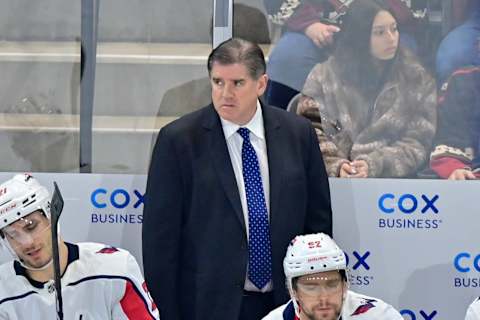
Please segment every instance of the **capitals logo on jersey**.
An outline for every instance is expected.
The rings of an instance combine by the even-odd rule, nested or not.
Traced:
[[[369,310],[375,307],[376,306],[372,303],[375,302],[377,302],[377,300],[371,299],[365,299],[363,303],[352,313],[352,316],[357,315],[359,315],[365,313]]]
[[[111,254],[119,251],[118,249],[112,246],[108,247],[105,247],[96,252],[96,253],[107,254]]]

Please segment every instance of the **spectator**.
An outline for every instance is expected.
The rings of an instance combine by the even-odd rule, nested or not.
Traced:
[[[465,67],[454,72],[442,87],[440,92],[439,99],[438,129],[434,142],[435,148],[431,154],[430,159],[430,168],[435,172],[438,177],[456,180],[475,179],[480,178],[480,66],[475,67]]]
[[[266,103],[285,109],[293,96],[300,92],[304,85],[307,75],[316,64],[324,62],[330,55],[334,49],[334,41],[339,31],[344,28],[341,25],[342,19],[348,8],[355,0],[301,0],[297,1],[285,0],[263,0],[272,23],[284,26],[284,32],[270,54],[267,68],[270,81],[265,94]],[[416,48],[416,41],[413,35],[418,21],[415,17],[425,17],[425,12],[423,0],[408,2],[412,8],[408,7],[405,1],[397,0],[385,0],[399,19],[402,27],[401,42],[412,48]]]
[[[314,123],[329,176],[341,177],[412,177],[426,161],[436,125],[436,88],[434,80],[407,49],[399,48],[399,36],[396,21],[388,9],[372,0],[357,0],[352,4],[343,24],[344,30],[333,55],[325,63],[317,65],[309,75],[298,104],[297,113],[309,118]]]
[[[476,66],[480,65],[480,0],[472,0],[470,6],[470,15],[465,22],[448,33],[446,37],[440,43],[437,53],[436,62],[437,82],[440,86],[447,80],[451,73],[460,68],[471,65]]]

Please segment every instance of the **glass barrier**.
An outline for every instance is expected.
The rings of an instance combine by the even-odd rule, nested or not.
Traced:
[[[0,72],[2,76],[0,82],[0,95],[2,99],[0,114],[2,156],[0,161],[1,171],[27,171],[78,172],[78,123],[79,99],[80,1],[68,2],[57,0],[49,0],[38,2],[20,0],[18,1],[3,1],[0,7]]]
[[[384,1],[382,6],[378,1],[296,1],[264,0],[263,4],[269,18],[272,42],[267,69],[270,80],[264,99],[268,104],[289,110],[310,119],[316,130],[328,173],[332,177],[417,178],[439,178],[472,179],[476,176],[480,117],[477,110],[480,93],[480,80],[478,67],[480,63],[480,1],[410,1],[396,0]]]
[[[270,81],[264,100],[269,104],[290,110],[311,119],[317,131],[329,174],[333,176],[416,178],[473,178],[477,164],[476,158],[479,142],[477,109],[479,93],[480,35],[480,2],[469,0],[421,0],[413,1],[393,0],[385,1],[384,15],[377,15],[379,9],[365,8],[354,1],[307,0],[303,1],[245,0],[234,2],[234,36],[246,38],[261,44],[267,56]],[[146,173],[157,132],[167,122],[210,103],[210,88],[205,63],[211,49],[212,1],[163,0],[153,1],[104,0],[99,3],[98,42],[93,115],[93,173]],[[48,0],[41,5],[21,0],[2,4],[0,24],[0,69],[3,75],[0,87],[2,98],[1,117],[3,148],[1,167],[3,171],[79,172],[79,74],[81,2],[70,4],[57,0]],[[335,8],[332,3],[349,5]]]
[[[211,1],[166,0],[159,1],[104,0],[100,4],[99,13],[98,38],[93,127],[93,173],[146,173],[156,136],[160,128],[177,117],[206,105],[210,102],[210,93],[206,67],[206,58],[211,49],[211,22],[213,11]]]

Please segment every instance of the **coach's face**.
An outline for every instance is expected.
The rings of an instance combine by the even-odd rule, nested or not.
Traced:
[[[225,65],[215,62],[212,66],[210,74],[210,78],[212,86],[212,100],[215,108],[220,117],[224,119],[239,125],[243,125],[249,122],[252,118],[256,111],[258,97],[262,95],[266,89],[267,79],[266,74],[262,75],[257,79],[252,78],[248,72],[248,69],[242,64],[237,63]]]

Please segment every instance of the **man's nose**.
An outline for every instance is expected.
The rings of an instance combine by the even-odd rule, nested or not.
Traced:
[[[317,295],[317,299],[318,303],[321,307],[325,307],[327,304],[329,295],[322,291],[321,293]]]
[[[34,239],[31,235],[27,234],[25,234],[20,237],[18,242],[19,242],[21,246],[25,249],[28,249],[34,245]]]
[[[231,98],[233,95],[233,89],[232,85],[227,83],[223,88],[222,93],[222,97],[227,98]]]

